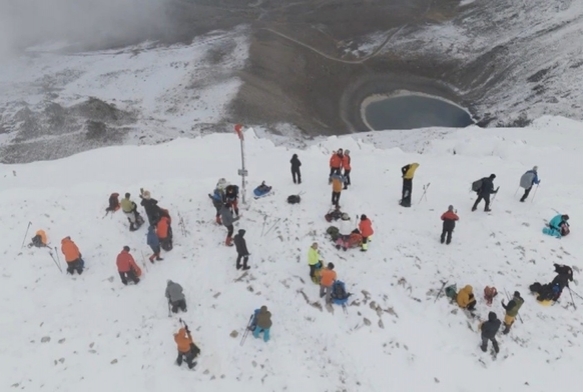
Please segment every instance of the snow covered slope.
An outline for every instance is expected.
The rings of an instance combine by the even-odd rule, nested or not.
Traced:
[[[583,250],[580,238],[582,175],[580,170],[583,124],[548,116],[527,129],[482,130],[473,128],[442,133],[442,138],[425,144],[422,154],[391,148],[390,133],[377,133],[376,139],[332,138],[302,150],[288,150],[247,132],[249,189],[264,180],[275,187],[275,196],[250,201],[235,229],[246,228],[252,268],[246,275],[235,270],[235,250],[222,245],[226,230],[214,224],[214,210],[207,196],[220,176],[234,182],[239,164],[239,142],[235,135],[217,134],[152,146],[111,147],[79,154],[62,160],[0,167],[0,234],[3,252],[0,298],[2,348],[0,352],[0,386],[1,390],[50,391],[315,391],[547,391],[561,381],[561,391],[580,391],[583,355],[582,316],[570,306],[567,292],[555,307],[541,307],[528,292],[528,285],[538,280],[545,282],[553,278],[553,261],[573,265],[578,279],[577,255]],[[110,192],[131,192],[135,199],[140,187],[147,188],[174,217],[175,247],[158,265],[148,265],[140,285],[124,287],[117,276],[114,257],[128,244],[137,260],[148,254],[144,228],[131,234],[121,213],[101,219]],[[479,300],[478,313],[484,318],[490,309],[503,316],[498,297],[489,309],[479,295],[486,284],[521,292],[527,300],[510,335],[500,337],[501,352],[496,362],[478,349],[477,325],[442,298],[434,302],[441,280],[474,286]],[[336,251],[324,237],[330,192],[326,177],[329,152],[340,147],[353,151],[353,186],[342,194],[341,205],[352,216],[365,213],[371,217],[377,234],[367,253]],[[184,285],[190,309],[185,316],[203,353],[195,372],[176,367],[173,333],[178,329],[178,317],[168,318],[164,295],[166,278]],[[309,281],[306,252],[313,240],[321,244],[325,260],[336,264],[338,276],[353,294],[346,313],[336,306],[332,314],[322,306],[317,287]],[[79,246],[88,267],[84,275],[74,278],[60,274],[46,250],[19,248],[29,220],[33,230],[46,229],[52,246],[60,246],[60,239],[70,235]],[[249,337],[242,348],[231,332],[242,332],[252,310],[266,304],[273,314],[272,340],[268,343]],[[495,172],[500,190],[493,205],[493,213],[469,212],[474,196],[468,191],[472,181]],[[542,183],[533,202],[519,203],[514,195],[521,173],[538,164]],[[397,205],[400,193],[400,166],[415,161],[421,163],[414,182],[413,207],[405,210]],[[554,216],[554,209],[571,215],[572,235],[560,240],[542,235],[543,220]],[[440,216],[450,203],[457,208],[461,218],[451,246],[439,245]],[[288,162],[293,152],[300,155],[305,183],[296,187],[291,181]],[[305,190],[301,205],[287,205],[286,196]],[[419,203],[422,185],[430,183],[427,200]],[[263,225],[275,228],[261,237]]]

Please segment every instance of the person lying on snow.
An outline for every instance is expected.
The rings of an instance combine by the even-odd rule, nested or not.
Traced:
[[[196,365],[195,359],[200,353],[200,349],[194,343],[188,326],[183,327],[185,328],[180,328],[178,332],[174,335],[174,339],[177,345],[178,355],[176,362],[178,366],[182,365],[183,360],[188,364],[189,369],[193,369]]]
[[[32,238],[30,244],[28,244],[28,248],[31,248],[32,246],[39,247],[47,247],[48,242],[46,234],[44,230],[38,230]]]
[[[335,206],[333,209],[329,210],[327,214],[326,213],[325,218],[327,222],[331,222],[333,220],[335,221],[340,219],[345,220],[350,220],[350,218],[347,213],[342,212],[339,206]]]
[[[467,285],[457,293],[456,299],[458,304],[461,308],[466,309],[470,311],[474,311],[476,304],[476,300],[473,293],[473,288],[471,285]]]
[[[568,222],[569,216],[565,214],[559,214],[554,217],[543,230],[543,233],[558,238],[568,235],[570,232],[570,226]]]
[[[354,229],[349,235],[340,235],[335,242],[336,244],[336,249],[342,248],[345,252],[349,248],[353,248],[361,246],[363,239],[363,237],[358,229]]]
[[[120,208],[120,204],[118,199],[119,195],[118,193],[112,193],[109,198],[108,202],[108,206],[106,209],[106,214],[110,212],[114,212],[118,210]]]
[[[529,287],[529,288],[532,293],[537,295],[537,301],[542,303],[553,302],[557,301],[560,297],[562,293],[562,289],[558,283],[553,284],[551,283],[543,285],[538,282],[536,282]]]

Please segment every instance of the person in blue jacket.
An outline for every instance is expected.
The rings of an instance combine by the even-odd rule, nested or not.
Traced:
[[[559,238],[563,236],[568,235],[570,231],[568,226],[570,226],[568,222],[569,216],[565,214],[558,214],[549,222],[548,227],[543,228],[543,233],[549,235]]]
[[[221,218],[220,211],[225,201],[225,196],[224,192],[220,189],[216,188],[213,193],[214,194],[208,194],[208,195],[212,202],[216,210],[215,220],[217,224],[221,225],[222,223]]]
[[[160,256],[161,249],[159,239],[156,233],[155,227],[153,225],[148,228],[147,239],[147,244],[152,248],[153,254],[149,258],[150,262],[154,264],[154,259],[158,261],[164,260]]]
[[[520,200],[520,202],[524,202],[532,189],[533,185],[537,185],[541,182],[538,176],[538,167],[534,165],[533,169],[528,171],[523,174],[520,180],[520,187],[524,188],[525,190],[524,194]]]

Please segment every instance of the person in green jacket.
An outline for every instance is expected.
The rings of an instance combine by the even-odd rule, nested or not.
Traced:
[[[322,262],[320,259],[321,257],[318,251],[318,243],[314,242],[311,246],[308,251],[308,262],[310,270],[310,277],[315,284],[319,284],[319,278],[316,274],[322,267]]]
[[[501,301],[502,307],[506,310],[506,314],[504,320],[505,330],[504,328],[503,334],[508,334],[512,325],[514,322],[519,310],[523,304],[524,300],[520,295],[519,291],[515,291],[512,300],[509,301],[507,305],[504,304],[504,300]]]

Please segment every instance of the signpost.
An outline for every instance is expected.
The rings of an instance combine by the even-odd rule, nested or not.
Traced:
[[[243,125],[237,123],[234,128],[234,129],[238,136],[240,140],[241,152],[241,169],[238,170],[238,175],[242,177],[241,196],[242,204],[246,204],[246,200],[245,198],[246,194],[246,190],[245,186],[246,182],[246,177],[248,176],[248,172],[245,168],[245,163],[244,142]]]

